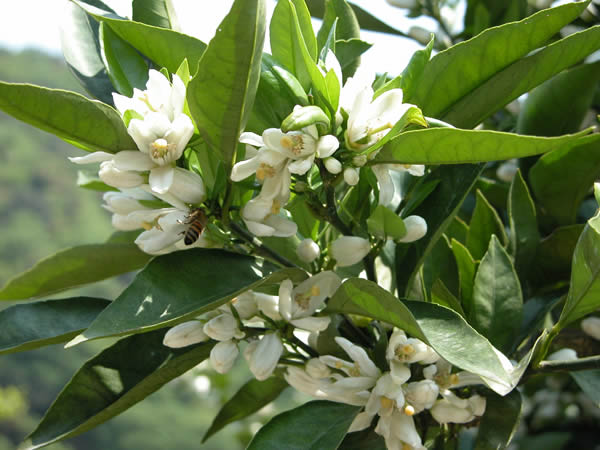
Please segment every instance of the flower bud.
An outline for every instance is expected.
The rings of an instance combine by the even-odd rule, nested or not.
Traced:
[[[510,183],[512,181],[518,170],[518,163],[516,159],[511,159],[499,165],[496,171],[496,175],[499,180]]]
[[[575,350],[568,348],[564,348],[555,352],[554,352],[547,357],[548,360],[555,361],[565,361],[577,359],[577,354]]]
[[[257,300],[253,291],[247,291],[237,296],[237,297],[232,300],[232,304],[236,310],[239,315],[241,319],[246,320],[251,318],[257,314],[258,310]]]
[[[330,249],[332,257],[335,259],[339,267],[349,266],[357,263],[363,259],[368,254],[371,249],[370,243],[368,240],[354,236],[342,236],[331,243]]]
[[[389,4],[396,7],[401,8],[411,9],[416,7],[418,3],[417,4],[417,0],[386,0],[388,4]]]
[[[273,332],[262,337],[260,341],[249,344],[243,356],[247,359],[248,365],[250,370],[259,381],[265,380],[270,377],[276,367],[283,350],[283,346],[278,335]]]
[[[120,188],[131,188],[139,186],[146,181],[145,177],[136,172],[130,171],[124,171],[117,169],[112,161],[105,161],[100,164],[99,177],[103,182],[110,186]]]
[[[583,319],[581,323],[581,327],[584,332],[596,340],[600,340],[600,317],[588,317]]]
[[[412,215],[404,218],[404,223],[406,227],[406,235],[399,239],[399,242],[408,243],[413,242],[423,237],[427,232],[427,224],[425,220],[421,217],[416,215]]]
[[[352,163],[357,167],[361,167],[365,165],[367,161],[367,159],[366,155],[358,155],[354,157],[353,156]]]
[[[176,197],[186,203],[195,204],[200,203],[206,199],[206,192],[202,178],[197,174],[191,171],[180,168],[175,168],[173,180],[168,192]]]
[[[419,26],[412,26],[409,28],[408,35],[412,38],[423,45],[427,45],[430,40],[431,36],[431,32],[424,28]]]
[[[211,351],[210,356],[211,364],[216,371],[222,374],[226,373],[232,368],[239,353],[239,350],[236,343],[229,339],[228,341],[218,342]]]
[[[220,341],[226,341],[235,337],[240,339],[243,335],[238,328],[237,320],[230,314],[224,313],[208,321],[204,326],[203,330],[206,335],[213,339]]]
[[[358,169],[353,168],[349,167],[344,170],[343,174],[344,180],[347,184],[351,186],[355,186],[359,181],[359,173]]]
[[[437,401],[430,410],[432,416],[439,424],[452,423],[467,423],[474,419],[475,415],[471,412],[469,408],[461,408],[456,406],[446,399],[445,398]]]
[[[299,258],[303,261],[307,263],[311,263],[320,256],[320,248],[312,239],[308,238],[301,241],[298,246],[296,251]]]
[[[324,159],[324,164],[328,172],[332,174],[339,174],[342,170],[342,164],[336,159],[332,157],[329,157]]]
[[[180,348],[206,341],[210,338],[203,332],[203,324],[196,320],[185,322],[170,329],[165,335],[163,339],[163,345],[172,348]]]
[[[430,409],[437,399],[439,392],[439,387],[434,381],[425,379],[421,381],[408,383],[404,390],[406,402],[413,406],[415,409],[415,414],[425,409]]]

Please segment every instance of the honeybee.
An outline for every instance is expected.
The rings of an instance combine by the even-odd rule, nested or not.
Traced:
[[[205,213],[201,208],[196,208],[191,211],[186,218],[184,224],[189,225],[187,229],[184,233],[184,243],[187,245],[191,245],[197,241],[207,222],[207,218]]]

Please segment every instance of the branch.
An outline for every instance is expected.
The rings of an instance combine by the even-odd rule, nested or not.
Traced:
[[[552,361],[548,360],[540,362],[538,366],[532,371],[535,373],[546,373],[580,371],[598,369],[600,369],[600,355],[595,356],[580,358],[573,360],[564,360]]]
[[[229,228],[244,240],[255,247],[258,251],[256,252],[261,256],[270,258],[277,262],[284,267],[300,268],[298,266],[272,249],[261,243],[259,239],[249,233],[237,224],[234,222],[229,222]]]

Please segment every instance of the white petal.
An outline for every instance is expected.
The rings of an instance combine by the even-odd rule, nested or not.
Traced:
[[[165,138],[171,143],[175,145],[175,148],[172,153],[170,151],[168,162],[173,162],[180,158],[194,132],[194,126],[190,118],[185,114],[180,114],[171,124],[169,131],[165,134]]]
[[[586,318],[581,321],[581,329],[588,335],[597,340],[600,340],[600,318],[591,316]]]
[[[172,183],[169,189],[169,193],[180,199],[186,203],[195,204],[203,202],[206,197],[206,190],[202,178],[194,172],[177,167],[174,170],[174,174]]]
[[[314,160],[314,154],[308,157],[299,159],[292,162],[288,165],[288,169],[291,173],[299,175],[304,175],[312,167]]]
[[[288,237],[296,235],[297,231],[297,224],[281,216],[277,215],[271,215],[263,222],[267,225],[273,228],[274,230],[273,236],[280,237]]]
[[[276,367],[283,350],[283,346],[279,337],[275,332],[264,336],[257,344],[248,361],[249,368],[259,382],[270,377]]]
[[[348,428],[348,433],[360,431],[365,429],[369,427],[372,421],[373,417],[366,412],[363,411],[357,415],[351,424],[349,430]]]
[[[121,170],[146,171],[151,169],[156,166],[156,165],[147,154],[136,150],[130,151],[121,151],[115,154],[113,159],[115,167]]]
[[[76,164],[88,164],[102,162],[112,160],[115,155],[107,152],[98,151],[100,152],[94,152],[84,156],[80,157],[69,157],[68,159],[72,162]]]
[[[297,328],[317,333],[325,330],[330,325],[331,318],[327,316],[322,317],[307,317],[298,319],[294,319],[289,322]]]
[[[172,185],[175,173],[174,168],[170,166],[159,166],[161,167],[156,167],[150,171],[149,182],[153,192],[160,194],[166,193]]]
[[[239,353],[238,345],[233,341],[229,340],[229,341],[218,342],[211,351],[210,356],[211,364],[216,371],[222,374],[227,373],[233,366]]]
[[[206,341],[210,338],[202,331],[203,324],[196,320],[185,322],[170,329],[165,335],[163,339],[163,345],[173,348],[179,348]]]
[[[254,157],[237,163],[233,166],[232,171],[230,177],[232,181],[238,182],[250,176],[255,174],[260,165],[260,161],[258,157]]]
[[[331,255],[336,261],[338,266],[341,267],[353,265],[361,261],[370,251],[371,247],[368,240],[355,236],[341,236],[330,244]]]
[[[264,143],[262,137],[255,133],[251,132],[245,132],[240,135],[239,142],[257,147],[263,147]]]
[[[404,218],[404,223],[407,231],[406,235],[399,239],[400,242],[408,243],[413,242],[425,236],[427,232],[427,224],[425,220],[421,217],[417,215],[412,215]]]
[[[286,321],[290,321],[292,317],[292,293],[293,285],[291,280],[288,279],[281,282],[279,290],[279,312]]]
[[[224,313],[211,319],[204,325],[203,330],[206,335],[213,339],[220,341],[227,341],[236,336],[238,329],[238,325],[236,319],[230,314]]]
[[[321,137],[318,142],[317,149],[317,153],[319,158],[325,158],[331,156],[339,147],[339,142],[336,136],[331,135],[327,135]]]
[[[376,165],[372,167],[373,172],[377,179],[379,187],[379,204],[385,206],[389,205],[392,201],[394,196],[395,190],[394,184],[390,175],[387,165],[382,164],[380,165]]]
[[[335,340],[338,345],[344,350],[349,357],[359,365],[361,372],[370,377],[378,377],[381,372],[368,356],[365,350],[346,339],[341,337],[336,337]]]

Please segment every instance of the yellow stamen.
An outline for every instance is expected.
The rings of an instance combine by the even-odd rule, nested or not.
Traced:
[[[277,214],[279,213],[281,209],[281,205],[279,201],[278,200],[274,200],[271,207],[271,213],[273,214]]]
[[[283,147],[291,151],[295,155],[301,154],[304,147],[304,143],[303,139],[301,135],[294,135],[290,136],[286,135],[281,138],[280,143]]]
[[[310,293],[311,296],[318,296],[320,293],[320,288],[316,285],[312,287]]]
[[[153,158],[164,158],[168,153],[174,146],[174,144],[169,144],[167,140],[163,138],[159,138],[154,141],[151,145],[151,153]]]
[[[267,164],[263,163],[262,162],[256,172],[256,176],[259,181],[264,181],[265,178],[269,178],[274,176],[275,174],[275,169],[271,166]]]
[[[381,407],[385,410],[390,409],[394,407],[394,400],[390,399],[386,397],[381,397],[380,400]]]

